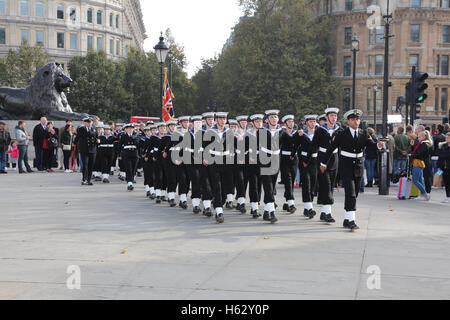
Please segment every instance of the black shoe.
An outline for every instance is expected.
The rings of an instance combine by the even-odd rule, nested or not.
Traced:
[[[296,212],[297,208],[293,205],[291,206],[289,206],[288,211],[290,214],[294,214]]]
[[[131,181],[134,183],[132,184],[136,184],[137,183],[136,180]]]
[[[81,185],[84,186],[88,185],[87,184],[87,182],[86,181],[82,181]]]
[[[305,217],[309,217],[309,210],[305,209],[304,208],[304,213],[303,213]]]
[[[230,200],[230,202],[226,202],[226,208],[229,209],[233,209],[233,204]]]
[[[349,221],[349,225],[348,227],[352,232],[356,230],[361,229],[356,225],[355,221],[351,221],[350,223]]]
[[[133,185],[129,185],[127,188],[128,191],[133,191],[134,189]]]
[[[270,221],[269,211],[268,213],[268,211],[264,211],[263,216],[263,220],[266,221]]]
[[[343,223],[343,227],[345,228],[349,228],[350,223],[348,219],[345,219]]]
[[[163,195],[160,199],[162,200],[160,201],[166,202],[169,200],[164,196]]]
[[[182,202],[180,201],[179,205],[182,209],[186,210],[188,207],[187,202],[186,201]]]
[[[262,216],[261,215],[257,210],[256,210],[251,210],[251,214],[253,218],[253,219],[257,219]]]
[[[27,170],[27,173],[34,173],[34,171],[32,170]]]
[[[142,176],[141,172],[137,172],[137,177],[142,177]]]
[[[217,222],[218,224],[219,222],[219,224],[224,222],[224,218],[222,213],[218,214],[216,214],[215,218]]]
[[[283,211],[289,211],[289,205],[286,203],[284,203],[283,208],[282,207]]]
[[[321,212],[320,219],[320,221],[326,221],[326,216],[328,215],[324,212]]]
[[[274,205],[275,209],[279,208],[278,207],[278,206],[275,202]]]
[[[171,207],[175,207],[176,205],[175,200],[174,199],[170,199],[168,202],[170,206]]]
[[[5,171],[0,171],[0,174],[7,174],[7,172]]]
[[[110,183],[109,179],[105,178],[104,180],[103,178],[103,183],[108,184]]]
[[[270,214],[270,218],[269,218],[271,223],[273,224],[277,222],[278,220],[276,217],[274,212],[271,212]]]
[[[330,223],[335,223],[335,219],[333,218],[331,214],[327,214],[325,218],[325,222]]]
[[[19,171],[19,174],[26,174],[28,172],[23,171]]]
[[[110,176],[114,176],[114,171],[111,171],[110,174]]]
[[[118,179],[122,181],[125,181],[125,178],[122,176],[118,176]]]
[[[212,217],[212,213],[211,208],[206,208],[204,211],[204,215],[208,217]]]
[[[96,177],[95,176],[94,181],[98,182],[102,181],[101,177]]]
[[[158,196],[156,198],[156,204],[160,204],[161,202],[161,198],[162,197]]]
[[[245,207],[245,204],[241,204],[239,208],[238,209],[241,213],[242,214],[246,214],[247,211]]]
[[[313,219],[316,214],[316,212],[312,209],[308,209],[310,210],[305,209],[304,211],[304,215],[310,219]]]
[[[149,197],[151,200],[157,199],[156,198],[156,194],[155,193],[151,193]]]
[[[150,191],[147,191],[146,193],[146,197],[149,197],[149,199],[151,195]]]
[[[199,214],[201,211],[201,209],[197,206],[193,208],[193,213],[195,214]]]
[[[89,186],[93,186],[93,183],[91,181],[87,181],[87,185]]]

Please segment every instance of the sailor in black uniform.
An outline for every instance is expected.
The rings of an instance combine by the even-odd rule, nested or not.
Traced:
[[[196,215],[201,212],[200,205],[202,194],[202,190],[201,186],[203,183],[200,178],[201,167],[203,166],[202,161],[202,116],[192,116],[190,119],[193,124],[193,128],[188,130],[189,136],[183,139],[183,144],[184,148],[183,159],[188,172],[191,184],[191,196],[193,211]]]
[[[98,147],[98,154],[99,154],[102,171],[102,179],[103,183],[110,183],[109,176],[111,169],[112,160],[114,155],[114,145],[115,137],[112,133],[109,125],[105,125],[103,129],[104,129],[103,133],[99,136],[100,143]]]
[[[318,204],[322,206],[320,220],[329,223],[334,223],[335,221],[332,215],[332,206],[334,203],[333,191],[336,183],[338,164],[338,149],[334,150],[328,163],[325,162],[326,153],[332,142],[332,139],[335,134],[343,130],[337,123],[339,108],[328,108],[325,110],[326,122],[321,125],[317,128],[312,142],[312,146],[309,153],[310,158],[311,154],[318,153],[318,160],[319,164],[327,164],[327,169],[323,174],[320,170],[318,174]]]
[[[92,175],[93,167],[95,160],[97,150],[97,146],[99,142],[98,137],[96,130],[92,126],[92,120],[88,118],[83,119],[84,125],[78,128],[76,137],[74,143],[79,144],[80,156],[81,160],[83,164],[82,176],[82,185],[85,186],[86,185],[91,186],[93,185],[91,181]]]
[[[99,150],[97,145],[97,149],[95,161],[93,168],[93,175],[94,181],[98,182],[102,181],[102,173],[101,175],[102,169],[102,158],[103,154],[98,152]],[[103,133],[104,129],[104,125],[102,122],[98,122],[95,128],[97,132],[98,137],[100,137]]]
[[[234,183],[236,190],[237,206],[235,208],[243,214],[247,213],[246,212],[245,201],[246,197],[246,193],[248,181],[246,178],[246,174],[245,169],[246,168],[245,159],[246,159],[245,154],[241,154],[245,151],[245,140],[244,138],[246,133],[248,121],[248,115],[242,115],[237,117],[236,116],[237,126],[237,130],[235,131],[236,143],[236,163],[234,167]]]
[[[172,152],[175,151],[175,146],[179,142],[171,138],[175,133],[177,126],[177,121],[173,120],[166,122],[168,126],[168,130],[161,140],[161,144],[159,148],[162,149],[163,155],[163,163],[165,174],[166,172],[167,186],[168,202],[171,208],[176,206],[175,200],[175,196],[177,185],[177,171],[176,166],[181,163],[174,163],[172,160]]]
[[[121,151],[119,148],[119,142],[122,135],[125,134],[124,127],[123,129],[124,124],[120,123],[116,124],[116,136],[115,149],[116,157],[118,161],[119,170],[118,179],[122,181],[126,181],[125,180],[126,175],[124,166],[120,156],[121,155]]]
[[[312,219],[316,214],[313,208],[313,204],[316,187],[318,170],[317,153],[311,153],[310,149],[312,145],[312,141],[315,135],[317,123],[316,124],[317,115],[305,115],[306,125],[304,130],[299,130],[294,136],[294,150],[298,152],[300,175],[301,175],[302,189],[302,198],[304,205],[304,216]]]
[[[207,112],[202,114],[202,117],[205,123],[199,136],[201,137],[202,145],[195,148],[195,152],[202,153],[202,165],[200,169],[200,173],[202,192],[203,211],[203,215],[210,217],[212,216],[212,212],[211,207],[213,197],[212,182],[207,167],[203,161],[204,155],[204,148],[210,143],[204,140],[203,138],[207,131],[211,129],[214,125],[215,112]]]
[[[187,166],[183,161],[184,153],[184,144],[183,140],[185,137],[185,135],[189,135],[190,116],[182,116],[178,118],[180,124],[180,128],[176,131],[174,137],[177,142],[174,147],[176,152],[173,154],[182,159],[180,163],[176,165],[177,175],[178,190],[179,200],[179,207],[187,210],[187,194],[189,191],[189,184],[190,184],[188,171]]]
[[[126,172],[127,189],[131,192],[134,188],[133,184],[135,172],[136,163],[138,159],[138,152],[139,140],[136,135],[133,135],[133,125],[129,124],[124,126],[125,134],[122,134],[120,138],[119,145],[120,150],[122,150],[120,159],[123,160],[123,164],[125,168]]]
[[[363,159],[365,147],[376,143],[379,149],[385,148],[385,144],[381,142],[377,144],[370,136],[367,131],[359,128],[362,114],[361,110],[356,109],[347,112],[344,116],[347,121],[348,127],[344,130],[337,132],[333,137],[331,145],[328,147],[323,163],[320,164],[320,171],[325,174],[330,159],[337,148],[340,148],[339,165],[339,173],[343,180],[345,191],[345,219],[343,224],[344,228],[348,228],[352,231],[359,229],[355,222],[356,208],[356,201],[359,193],[363,171]]]
[[[149,146],[152,129],[149,124],[148,126],[144,127],[144,132],[145,136],[140,139],[139,148],[139,156],[142,160],[143,165],[144,181],[145,192],[147,197],[151,198],[154,191],[153,181],[151,173],[151,164],[152,164],[146,156],[147,152],[147,149]],[[153,191],[152,189],[153,186]]]
[[[167,187],[167,183],[165,175],[166,174],[164,168],[163,159],[162,139],[166,133],[166,123],[162,122],[157,124],[158,131],[157,134],[153,135],[150,140],[150,144],[147,153],[147,157],[153,159],[153,165],[155,177],[155,187],[156,203],[159,204],[163,201],[165,201],[165,195]]]
[[[296,131],[294,128],[294,115],[287,115],[282,118],[282,122],[286,125],[281,132],[280,138],[281,154],[280,168],[282,181],[284,185],[285,191],[284,195],[285,199],[285,203],[283,206],[283,210],[292,214],[296,211],[294,193],[295,180],[298,168],[298,158],[296,154],[292,155],[294,150],[294,142],[293,138]]]

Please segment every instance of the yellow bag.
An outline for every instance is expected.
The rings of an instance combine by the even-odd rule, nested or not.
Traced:
[[[436,173],[434,176],[433,182],[433,186],[439,188],[441,188],[443,185],[443,175],[440,175]]]
[[[413,159],[412,166],[415,167],[425,168],[425,164],[423,160],[417,159]]]

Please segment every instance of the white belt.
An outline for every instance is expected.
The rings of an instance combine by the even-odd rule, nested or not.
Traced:
[[[230,151],[221,152],[210,150],[210,154],[217,156],[225,156],[230,155]]]
[[[186,148],[184,150],[191,153],[194,153],[194,149]]]
[[[432,155],[431,160],[439,160],[439,156],[433,156]]]
[[[234,151],[237,153],[235,154],[241,154],[241,151],[239,150]]]
[[[355,153],[350,153],[345,151],[341,151],[341,155],[346,157],[353,158],[359,158],[363,157],[364,153],[362,152],[357,154]]]
[[[115,146],[112,144],[108,145],[104,144],[106,145],[99,145],[99,147],[107,147],[110,148]]]
[[[282,151],[282,153],[281,151],[282,155],[289,156],[291,156],[292,152],[288,151]]]
[[[124,146],[124,149],[136,149],[136,146],[134,145],[130,145],[128,146]]]
[[[154,148],[153,151],[158,151],[159,149],[158,148]]]
[[[168,150],[170,151],[180,151],[180,147],[173,147]]]
[[[325,148],[320,147],[319,150],[320,152],[325,153],[327,152],[327,149]],[[335,149],[333,152],[334,154],[338,152],[338,149]]]
[[[274,150],[274,151],[267,149],[263,147],[261,147],[261,151],[265,152],[265,153],[274,155],[278,155],[280,154],[280,150]]]
[[[318,157],[318,153],[315,153],[310,156],[313,158],[317,158]],[[308,155],[308,153],[306,152],[301,152],[301,155],[307,157]]]

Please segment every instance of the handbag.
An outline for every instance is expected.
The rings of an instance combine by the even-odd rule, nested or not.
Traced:
[[[425,168],[426,166],[425,167],[425,162],[423,160],[417,159],[413,159],[412,166],[415,167]]]
[[[72,149],[71,145],[63,145],[62,148],[64,151],[71,151]]]
[[[56,148],[58,147],[58,140],[54,137],[50,137],[52,138],[48,138],[48,143],[49,147]]]

